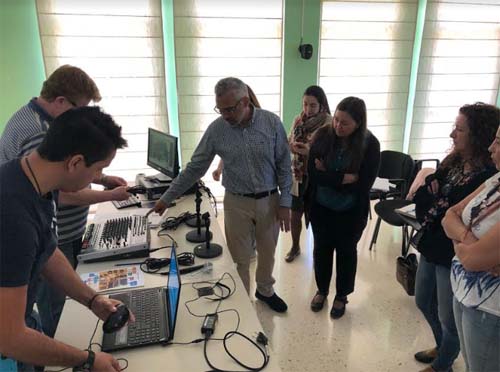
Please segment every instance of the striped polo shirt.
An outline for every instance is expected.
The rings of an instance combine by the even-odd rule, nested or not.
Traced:
[[[39,146],[42,141],[49,126],[53,119],[47,112],[36,103],[36,98],[33,98],[28,104],[20,108],[11,118],[7,123],[0,139],[0,165],[15,158],[21,157],[26,155]],[[86,227],[89,208],[88,206],[59,206],[57,212],[58,245],[65,244],[82,238]]]

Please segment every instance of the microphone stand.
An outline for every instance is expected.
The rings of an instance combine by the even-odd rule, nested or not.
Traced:
[[[185,222],[188,226],[192,227],[196,227],[200,226],[200,223],[203,227],[205,226],[205,222],[201,220],[201,212],[200,214],[202,198],[201,197],[202,195],[200,190],[200,186],[199,182],[196,182],[196,195],[195,199],[196,207],[196,215]]]
[[[210,239],[213,234],[209,231],[210,221],[210,216],[208,212],[203,214],[203,219],[205,222],[206,230],[206,235],[205,244],[200,244],[195,247],[193,252],[195,256],[202,258],[214,258],[222,254],[222,246],[218,244],[214,243],[210,243]]]
[[[212,238],[212,234],[208,229],[206,225],[206,221],[202,222],[200,216],[198,219],[199,223],[196,227],[196,229],[191,231],[186,234],[186,240],[190,242],[197,243],[204,242],[208,239],[209,242]],[[202,225],[204,225],[204,230],[206,231],[202,231]]]

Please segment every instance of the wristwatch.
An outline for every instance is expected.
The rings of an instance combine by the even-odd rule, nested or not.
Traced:
[[[88,355],[87,360],[82,364],[73,368],[73,372],[90,372],[94,364],[95,358],[95,354],[92,350],[88,349],[87,348]]]

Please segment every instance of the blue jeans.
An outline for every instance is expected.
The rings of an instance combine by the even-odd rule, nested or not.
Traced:
[[[500,355],[499,351],[500,339],[500,317],[475,309],[464,306],[454,298],[453,307],[463,355],[467,371],[472,372],[481,372],[500,371]]]
[[[55,334],[57,327],[65,302],[66,295],[60,291],[43,278],[41,278],[41,282],[38,289],[36,301],[42,324],[43,332],[48,336],[53,338]],[[76,240],[74,241],[60,245],[59,248],[66,257],[73,268],[76,268],[76,255],[81,251],[81,240]]]
[[[453,295],[450,280],[450,269],[444,266],[428,262],[425,257],[421,254],[416,276],[416,304],[423,314],[431,328],[436,342],[438,353],[436,358],[432,364],[432,368],[437,371],[448,371],[457,357],[460,351],[460,343],[453,313]]]

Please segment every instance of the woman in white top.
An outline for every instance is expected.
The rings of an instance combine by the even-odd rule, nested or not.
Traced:
[[[454,247],[456,255],[452,261],[451,282],[454,295],[454,314],[461,345],[462,352],[468,371],[500,371],[500,260],[500,172],[488,180],[473,193],[458,204],[449,209],[442,223],[448,237],[454,240]],[[496,167],[500,171],[500,128],[489,150]]]

